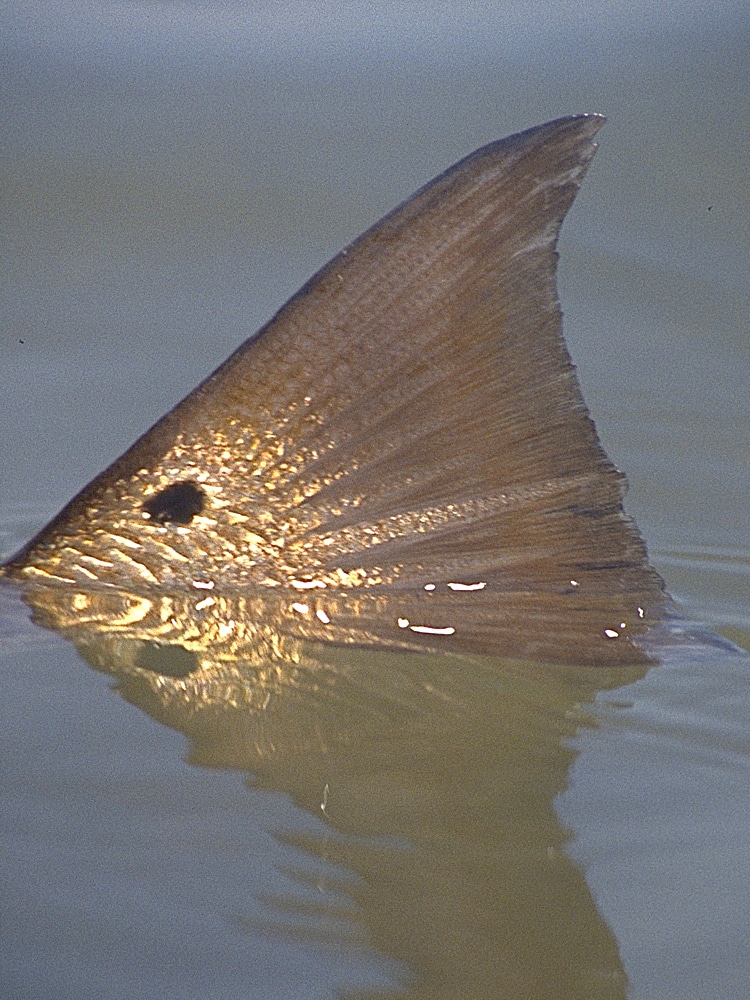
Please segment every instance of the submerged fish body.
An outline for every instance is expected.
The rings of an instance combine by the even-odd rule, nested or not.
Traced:
[[[41,622],[58,628],[82,626],[237,656],[305,641],[505,656],[529,660],[607,664],[644,662],[639,637],[664,615],[667,601],[636,528],[622,510],[623,479],[605,455],[589,417],[564,343],[555,282],[557,233],[593,155],[602,117],[586,115],[560,119],[480,149],[423,188],[333,259],[270,322],[68,504],[1,572],[20,585]]]

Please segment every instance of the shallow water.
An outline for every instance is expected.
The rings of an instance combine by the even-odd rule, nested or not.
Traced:
[[[153,5],[141,8],[6,5],[3,16],[3,158],[0,547],[8,554],[257,327],[331,254],[418,186],[471,149],[504,134],[574,110],[608,114],[599,152],[563,231],[560,287],[569,344],[605,446],[632,482],[628,500],[667,586],[690,613],[750,648],[749,267],[747,14],[681,3],[613,12],[603,5],[532,4],[436,7],[429,18],[381,4],[366,22],[355,7],[262,6],[252,18],[241,6]],[[2,645],[2,987],[12,997],[329,997],[392,986],[415,996],[618,996],[651,997],[735,997],[748,993],[747,941],[750,675],[745,660],[715,651],[694,659],[684,647],[642,678],[583,674],[518,677],[477,662],[458,673],[446,662],[364,657],[324,665],[329,687],[290,701],[251,739],[215,729],[192,740],[150,718],[148,697],[120,682],[125,699],[65,641],[20,627]],[[420,737],[402,745],[386,723],[401,710]],[[313,747],[294,743],[309,727],[319,735]]]

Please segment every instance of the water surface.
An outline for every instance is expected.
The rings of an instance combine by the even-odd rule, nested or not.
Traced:
[[[750,647],[748,233],[747,13],[688,4],[633,7],[617,15],[606,5],[457,4],[417,15],[379,4],[367,20],[355,7],[175,5],[10,5],[3,14],[3,277],[0,355],[0,546],[8,554],[266,319],[329,256],[419,185],[480,144],[563,113],[598,110],[610,116],[596,160],[562,233],[561,288],[566,334],[605,447],[630,477],[629,503],[670,590],[691,614]],[[747,939],[750,690],[746,662],[716,650],[695,655],[683,646],[647,676],[510,670],[493,664],[331,653],[289,688],[262,722],[223,716],[196,730],[120,675],[118,684],[53,634],[10,628],[2,647],[2,987],[10,997],[329,997],[392,989],[409,996],[736,997],[748,992]]]

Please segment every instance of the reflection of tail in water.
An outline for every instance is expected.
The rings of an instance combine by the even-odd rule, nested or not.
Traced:
[[[409,997],[623,997],[625,987],[615,944],[564,849],[566,835],[556,821],[552,799],[563,789],[572,753],[564,743],[580,723],[575,706],[615,679],[602,667],[648,662],[639,638],[664,615],[665,597],[635,528],[622,512],[622,480],[597,442],[562,337],[555,283],[557,233],[592,155],[599,117],[561,119],[482,149],[429,184],[334,259],[253,338],[81,493],[6,568],[43,624],[62,630],[92,664],[117,676],[123,696],[189,737],[196,763],[244,768],[317,814],[333,827],[327,856],[360,879],[347,889],[377,947],[419,972]],[[596,665],[596,672],[546,667],[540,662]]]
[[[308,283],[269,324],[84,490],[5,569],[13,578],[89,589],[103,586],[143,592],[152,603],[172,591],[194,595],[196,610],[221,615],[221,600],[240,593],[284,603],[283,633],[341,643],[510,655],[532,659],[603,664],[640,661],[644,656],[632,640],[663,612],[662,584],[647,564],[643,543],[622,510],[622,478],[605,456],[585,408],[562,336],[555,282],[557,232],[591,158],[600,117],[582,116],[553,122],[481,149],[432,182],[352,244]]]
[[[625,998],[625,981],[615,941],[599,914],[581,873],[564,853],[568,834],[557,822],[553,801],[564,788],[573,753],[566,743],[587,719],[578,706],[600,688],[633,680],[642,669],[552,668],[480,658],[359,650],[301,644],[278,660],[209,662],[210,651],[192,651],[192,671],[182,649],[79,628],[68,633],[89,663],[116,676],[121,694],[160,721],[188,735],[192,764],[250,770],[254,786],[285,791],[299,805],[328,824],[330,834],[290,838],[301,851],[297,877],[300,891],[254,904],[244,924],[249,934],[272,934],[281,944],[289,937],[315,946],[372,950],[399,962],[409,972],[401,989],[389,995],[418,1000],[454,1000],[458,998]],[[323,867],[326,879],[312,886],[312,873]]]
[[[477,657],[375,651],[288,640],[272,647],[255,641],[243,649],[186,637],[184,645],[156,641],[142,621],[108,628],[106,618],[117,621],[109,593],[103,604],[89,595],[91,621],[62,629],[90,664],[116,678],[120,694],[159,721],[187,735],[191,762],[199,766],[249,770],[254,785],[287,792],[300,806],[329,824],[330,835],[284,838],[301,849],[296,893],[248,903],[249,914],[239,922],[251,934],[272,934],[281,949],[290,937],[312,946],[372,950],[398,961],[415,976],[395,996],[416,1000],[466,998],[625,998],[626,988],[616,943],[597,911],[583,877],[564,852],[568,833],[557,821],[553,800],[563,791],[574,754],[569,740],[588,719],[581,707],[599,690],[636,680],[644,668],[563,668]],[[734,648],[682,623],[651,631],[658,654],[725,656]],[[59,588],[29,593],[40,621],[61,615]],[[240,605],[227,609],[238,622],[249,609]]]

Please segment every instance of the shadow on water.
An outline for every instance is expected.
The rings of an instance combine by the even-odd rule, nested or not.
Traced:
[[[592,725],[584,707],[600,690],[636,679],[645,668],[611,669],[546,667],[476,657],[384,652],[293,642],[226,648],[198,642],[185,631],[183,642],[157,643],[139,626],[113,628],[96,621],[100,608],[88,624],[69,624],[59,629],[92,667],[115,677],[120,695],[155,719],[187,735],[194,766],[246,770],[253,786],[281,791],[326,825],[326,832],[280,837],[301,851],[292,894],[252,901],[242,927],[248,934],[273,936],[283,954],[284,940],[376,953],[402,964],[404,971],[391,995],[403,997],[625,997],[627,984],[614,937],[599,913],[581,872],[565,853],[569,833],[559,822],[552,803],[565,787],[574,754],[569,742],[581,726]],[[64,620],[58,594],[39,588],[24,595],[41,625]],[[321,862],[333,876],[312,876],[303,858]]]

